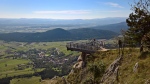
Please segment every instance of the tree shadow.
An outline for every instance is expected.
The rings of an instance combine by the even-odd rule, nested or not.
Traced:
[[[150,52],[149,51],[144,51],[143,53],[142,51],[138,58],[141,59],[145,59],[149,56],[147,55],[150,54]]]

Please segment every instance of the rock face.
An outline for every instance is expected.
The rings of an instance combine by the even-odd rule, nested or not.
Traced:
[[[105,72],[105,73],[102,78],[101,81],[102,83],[107,84],[113,84],[117,79],[118,81],[118,75],[119,67],[122,57],[121,55],[119,58],[118,58],[112,63],[110,65]]]
[[[84,63],[82,62],[84,61],[80,61],[76,63],[73,67],[73,68],[77,68],[78,69],[82,68]]]
[[[82,52],[83,53],[79,56],[77,61],[79,61],[72,67],[75,68],[79,69],[84,67],[85,65],[85,60],[86,54]]]

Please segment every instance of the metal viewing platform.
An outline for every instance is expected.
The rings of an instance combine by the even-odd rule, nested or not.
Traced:
[[[94,39],[86,42],[71,42],[67,43],[66,48],[67,46],[67,50],[76,51],[87,53],[87,54],[94,53],[97,51],[102,49],[104,45],[104,42],[102,41],[97,41]]]

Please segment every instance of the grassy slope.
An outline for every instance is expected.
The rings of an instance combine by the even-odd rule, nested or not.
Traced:
[[[144,84],[148,79],[150,82],[150,52],[144,53],[143,54],[139,53],[139,49],[125,49],[123,59],[121,65],[119,67],[119,81],[115,81],[116,84],[120,83],[121,84]],[[94,72],[91,72],[89,69],[89,65],[94,64],[99,67],[98,63],[101,61],[103,62],[106,67],[106,68],[116,59],[118,55],[118,51],[116,50],[109,50],[111,51],[103,52],[98,52],[93,55],[93,57],[89,57],[88,60],[87,67],[81,70],[76,70],[75,73],[71,74],[70,74],[66,77],[67,81],[71,83],[72,84],[90,84],[90,80],[92,79],[93,81],[94,77]],[[133,68],[138,61],[138,70],[137,72],[133,72]],[[99,76],[95,78],[95,81],[100,82],[101,78],[101,76]],[[63,84],[62,80],[59,77],[58,80],[58,84]]]
[[[120,66],[119,67],[119,82],[116,81],[116,83],[127,84],[125,83],[130,84],[143,84],[148,80],[150,80],[150,52],[146,52],[141,54],[139,51],[139,49],[125,49],[123,59]],[[116,51],[112,51],[115,53],[109,53],[111,52],[106,53],[107,56],[105,57],[102,55],[98,55],[100,56],[102,56],[105,58],[101,59],[106,65],[107,67],[114,59],[114,57],[115,59],[117,55]],[[138,61],[138,68],[137,72],[133,72],[133,68]]]
[[[120,66],[120,70],[119,73],[120,71],[119,78],[121,83],[136,84],[144,84],[148,79],[150,82],[150,53],[146,53],[146,52],[141,54],[136,50],[130,50],[129,54],[130,52],[130,54],[125,55],[124,60],[123,58],[122,65]],[[133,68],[138,61],[138,70],[137,72],[133,72]]]

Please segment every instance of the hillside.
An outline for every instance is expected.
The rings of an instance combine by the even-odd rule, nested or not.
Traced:
[[[131,48],[130,49],[126,49],[124,50],[124,54],[121,60],[118,65],[119,65],[117,73],[115,73],[116,69],[111,72],[113,74],[107,74],[108,76],[103,82],[104,84],[108,84],[112,83],[117,84],[149,84],[150,82],[150,60],[150,52],[147,51],[142,53],[139,52],[139,49]],[[117,50],[110,50],[105,52],[100,51],[92,55],[88,56],[87,60],[87,64],[86,67],[82,69],[78,69],[74,68],[72,72],[66,76],[61,78],[60,77],[54,78],[50,80],[45,80],[44,79],[43,84],[48,84],[50,81],[51,83],[52,84],[65,84],[65,82],[72,84],[100,84],[102,79],[102,76],[104,80],[104,74],[107,73],[108,69],[110,69],[110,67],[116,67],[109,64],[114,63],[114,60],[116,60],[116,58],[119,58]]]
[[[70,34],[71,32],[74,39],[84,39],[95,38],[99,39],[97,38],[106,39],[113,37],[117,35],[117,33],[107,30],[94,29],[88,28],[81,28],[79,29],[75,29],[69,30]]]
[[[100,26],[92,27],[96,29],[100,29],[109,30],[117,33],[121,33],[120,32],[121,29],[126,30],[128,29],[127,23],[126,22],[122,22],[120,23],[112,24]]]
[[[0,34],[0,40],[9,41],[15,41],[30,42],[37,42],[41,41],[39,42],[46,41],[59,41],[74,40],[89,39],[93,38],[102,39],[106,39],[111,38],[118,35],[117,33],[110,31],[106,30],[92,29],[88,28],[78,29],[66,30],[59,28],[58,28],[44,32],[38,33],[16,33],[18,32],[12,33],[4,33]]]

